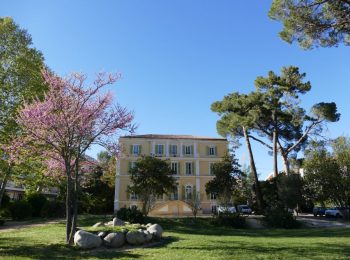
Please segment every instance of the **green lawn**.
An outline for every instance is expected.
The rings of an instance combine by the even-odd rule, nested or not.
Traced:
[[[332,259],[350,258],[350,229],[310,229],[288,230],[241,230],[226,228],[217,228],[210,225],[207,219],[201,219],[195,222],[191,219],[152,219],[151,222],[157,222],[164,226],[166,239],[164,245],[158,247],[137,249],[119,252],[115,250],[99,250],[85,251],[65,246],[64,241],[64,223],[52,224],[42,227],[33,227],[7,232],[0,232],[0,259],[18,259],[22,258],[45,259],[65,259],[69,258],[92,259],[130,258],[149,259],[209,259],[213,258],[224,259],[294,259],[299,258]],[[90,225],[102,219],[84,217],[79,222],[81,226]]]

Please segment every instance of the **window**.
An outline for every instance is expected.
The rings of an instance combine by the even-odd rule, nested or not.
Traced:
[[[139,155],[141,152],[141,145],[135,144],[131,146],[133,147],[132,148],[131,151],[132,155]]]
[[[216,200],[216,196],[217,197],[215,193],[210,193],[210,200]]]
[[[185,170],[186,174],[187,175],[192,175],[194,171],[193,170],[193,163],[191,162],[186,162],[185,166],[186,168],[186,172]]]
[[[209,175],[214,175],[214,169],[213,171],[214,167],[214,163],[209,163]]]
[[[135,193],[131,193],[130,195],[130,199],[133,200],[137,200],[138,198],[138,197]]]
[[[134,167],[135,169],[136,163],[135,161],[131,161],[130,163],[129,161],[129,170],[133,169]]]
[[[163,144],[159,144],[155,146],[155,154],[158,155],[163,155],[164,153],[164,145]]]
[[[217,211],[217,206],[216,205],[212,205],[211,210],[212,208],[212,213],[214,213],[214,215]]]
[[[177,155],[177,145],[170,145],[170,150],[169,148],[170,155],[175,156],[173,155]]]
[[[193,153],[193,146],[191,145],[185,145],[184,148],[184,154],[187,155],[192,155]]]
[[[192,187],[191,185],[187,185],[185,188],[185,199],[188,200],[192,199]]]
[[[178,162],[171,162],[171,166],[172,174],[178,175]]]
[[[210,156],[216,155],[216,147],[214,146],[209,146],[208,149],[208,155],[212,155]]]
[[[178,200],[178,188],[176,188],[173,193],[170,194],[170,200]]]

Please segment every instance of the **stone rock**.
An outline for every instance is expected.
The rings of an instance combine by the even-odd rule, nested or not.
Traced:
[[[108,235],[108,232],[104,231],[102,231],[98,233],[98,236],[101,237],[102,240],[104,237]]]
[[[150,223],[149,222],[146,226],[147,229],[149,227],[153,225]]]
[[[74,244],[84,249],[88,249],[100,247],[102,243],[102,239],[98,236],[94,234],[81,230],[80,230],[76,232],[74,236]]]
[[[133,245],[137,245],[144,244],[146,241],[146,234],[145,236],[144,232],[136,231],[129,231],[126,235],[126,239],[129,244]]]
[[[106,222],[105,225],[106,226],[113,226],[113,221],[108,221],[110,222]]]
[[[116,248],[123,246],[125,243],[125,234],[121,232],[117,232],[113,233],[109,233],[104,239],[104,244],[109,247]]]
[[[105,226],[103,222],[97,222],[97,223],[92,226],[92,227],[97,228],[97,227],[101,227]]]
[[[125,222],[124,221],[117,218],[113,218],[113,226],[124,226],[125,224]]]
[[[148,230],[149,232],[154,238],[158,239],[162,238],[163,230],[163,228],[158,224],[154,224],[147,228],[147,232]]]
[[[145,236],[146,242],[150,242],[151,241],[153,237],[151,233],[149,231],[145,230],[143,230],[143,232]]]

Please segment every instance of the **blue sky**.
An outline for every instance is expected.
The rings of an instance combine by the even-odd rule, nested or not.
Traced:
[[[257,76],[266,75],[269,70],[279,71],[282,66],[294,65],[299,66],[301,71],[307,73],[307,78],[312,84],[312,90],[302,98],[302,104],[307,108],[320,101],[336,101],[342,119],[337,123],[330,125],[325,134],[329,137],[348,135],[350,113],[349,104],[350,47],[342,47],[304,51],[296,45],[290,45],[279,39],[278,33],[282,25],[269,19],[267,15],[271,1],[191,0],[152,0],[98,1],[38,0],[32,1],[2,0],[0,4],[0,16],[11,16],[18,24],[32,35],[34,46],[42,51],[49,67],[61,75],[75,71],[84,72],[92,79],[95,73],[100,71],[121,72],[123,77],[112,89],[118,102],[135,112],[135,122],[139,125],[137,134],[157,133],[162,134],[187,134],[217,137],[215,122],[219,118],[209,110],[211,103],[234,91],[247,93],[254,89],[254,81]],[[258,171],[263,179],[272,169],[272,159],[264,148],[255,143],[254,148]],[[243,146],[236,153],[242,164],[248,164],[245,147]],[[89,152],[94,156],[100,150],[95,148]]]

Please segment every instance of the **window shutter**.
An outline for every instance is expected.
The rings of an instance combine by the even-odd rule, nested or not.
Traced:
[[[195,164],[196,163],[192,162],[192,175],[195,175],[196,171],[195,173]]]
[[[206,146],[206,154],[209,155],[209,146]]]
[[[159,146],[157,145],[155,145],[155,154],[158,154],[159,150]]]
[[[184,155],[186,155],[185,150],[185,145],[182,146],[183,154]]]
[[[131,162],[129,162],[129,173],[131,170]]]
[[[172,155],[172,145],[169,145],[169,154]]]
[[[133,145],[130,145],[130,154],[134,153],[133,152]]]
[[[181,165],[179,161],[178,163],[178,175],[182,174],[181,173]]]
[[[217,155],[217,147],[215,145],[214,150],[214,155]]]
[[[185,187],[183,184],[181,187],[181,194],[180,196],[182,199],[183,200],[187,199],[185,197]]]
[[[194,153],[194,146],[192,144],[190,147],[190,154],[193,155]]]
[[[141,150],[142,146],[140,144],[139,146],[139,154],[138,152],[139,156],[141,154]]]

